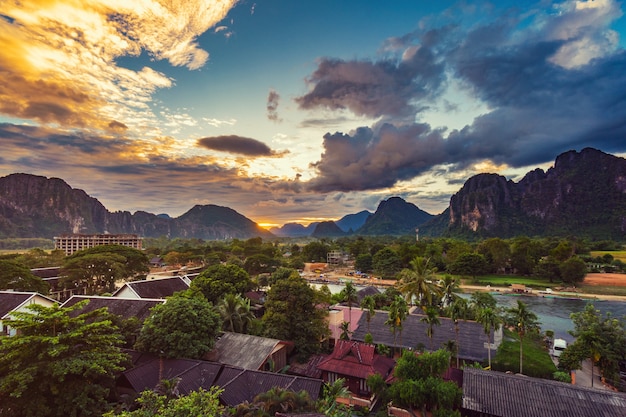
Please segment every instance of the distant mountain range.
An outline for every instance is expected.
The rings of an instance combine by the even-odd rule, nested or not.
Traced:
[[[458,192],[451,197],[449,207],[436,217],[397,196],[382,201],[375,212],[363,211],[345,216],[337,221],[312,223],[307,226],[291,223],[268,231],[231,208],[214,205],[197,205],[178,218],[139,211],[132,214],[126,211],[110,212],[97,200],[81,190],[72,188],[61,179],[24,174],[13,174],[0,178],[0,238],[21,237],[40,237],[47,238],[68,233],[133,233],[145,237],[198,238],[208,240],[258,237],[335,237],[353,235],[414,235],[417,227],[421,236],[510,237],[518,235],[571,235],[601,239],[626,240],[626,160],[591,148],[579,152],[570,151],[557,156],[554,167],[545,172],[540,169],[533,170],[517,183],[496,174],[481,174],[471,177]]]

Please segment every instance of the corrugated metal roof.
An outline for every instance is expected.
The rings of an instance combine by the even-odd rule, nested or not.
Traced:
[[[0,294],[0,319],[4,318],[7,314],[15,310],[19,307],[29,299],[37,293],[16,292],[10,291],[2,291]]]
[[[321,380],[296,376],[259,371],[245,370],[232,367],[224,366],[223,370],[215,384],[225,389],[220,398],[225,405],[230,406],[235,406],[246,401],[252,402],[257,395],[268,391],[274,387],[278,387],[296,392],[303,390],[308,392],[312,400],[317,400],[323,383]]]
[[[401,334],[397,332],[397,339],[394,343],[394,337],[391,328],[385,324],[388,318],[388,311],[376,311],[370,322],[370,330],[375,344],[381,344],[391,347],[398,347],[414,349],[421,345],[426,349],[430,349],[431,343],[426,331],[429,325],[421,320],[425,315],[409,314],[403,324]],[[482,325],[473,321],[459,321],[459,358],[474,361],[481,361],[486,359],[488,355],[486,346],[487,338]],[[441,324],[434,327],[432,345],[434,350],[439,349],[450,340],[455,341],[456,337],[454,322],[448,318],[439,318]],[[352,335],[352,340],[364,341],[368,328],[365,314],[358,321],[358,327]],[[493,330],[491,336],[491,342],[494,343]],[[496,353],[492,348],[492,356]]]
[[[626,394],[577,386],[560,382],[492,371],[486,371],[468,368],[464,370],[463,383],[463,408],[493,416],[506,417],[526,417],[531,416],[554,417],[626,417]]]
[[[218,354],[216,359],[219,363],[240,367],[246,369],[258,370],[281,342],[280,340],[268,338],[245,334],[226,332],[215,342],[215,350]]]

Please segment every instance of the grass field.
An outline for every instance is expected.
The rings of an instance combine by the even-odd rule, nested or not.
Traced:
[[[523,371],[524,375],[540,378],[552,379],[554,373],[557,369],[549,355],[548,349],[543,345],[541,336],[532,337],[528,334],[523,340]],[[517,334],[505,329],[503,341],[492,361],[492,369],[505,372],[508,371],[515,373],[519,373],[519,338]]]
[[[486,285],[501,287],[509,286],[512,284],[522,284],[532,288],[544,289],[555,285],[559,285],[559,283],[552,283],[548,280],[541,279],[533,277],[528,277],[512,275],[485,275],[483,276],[477,276],[475,280],[467,280],[467,284]]]
[[[626,251],[591,251],[590,254],[593,257],[601,257],[606,254],[608,254],[612,255],[614,259],[619,260],[623,262],[626,262]]]

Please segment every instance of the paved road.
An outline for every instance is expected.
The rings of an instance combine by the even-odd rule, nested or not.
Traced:
[[[575,385],[586,387],[592,387],[598,389],[609,390],[602,382],[600,377],[600,373],[597,367],[594,367],[593,372],[593,381],[592,378],[592,374],[591,361],[585,359],[581,370],[575,370]]]

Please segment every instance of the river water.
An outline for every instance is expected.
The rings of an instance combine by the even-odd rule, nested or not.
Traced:
[[[626,302],[602,300],[592,300],[561,298],[553,297],[551,298],[539,296],[510,295],[494,294],[494,298],[496,299],[499,306],[505,309],[516,307],[518,299],[527,305],[528,309],[537,315],[542,331],[551,330],[555,331],[555,338],[560,338],[565,339],[568,343],[572,342],[574,338],[568,333],[575,328],[569,316],[573,313],[582,311],[589,302],[593,303],[594,307],[603,314],[610,313],[616,318],[626,320]],[[342,291],[344,285],[331,284],[327,284],[332,294]],[[310,284],[315,288],[319,289],[322,284]],[[471,294],[461,294],[464,298],[469,298]],[[365,287],[354,285],[359,290]]]

